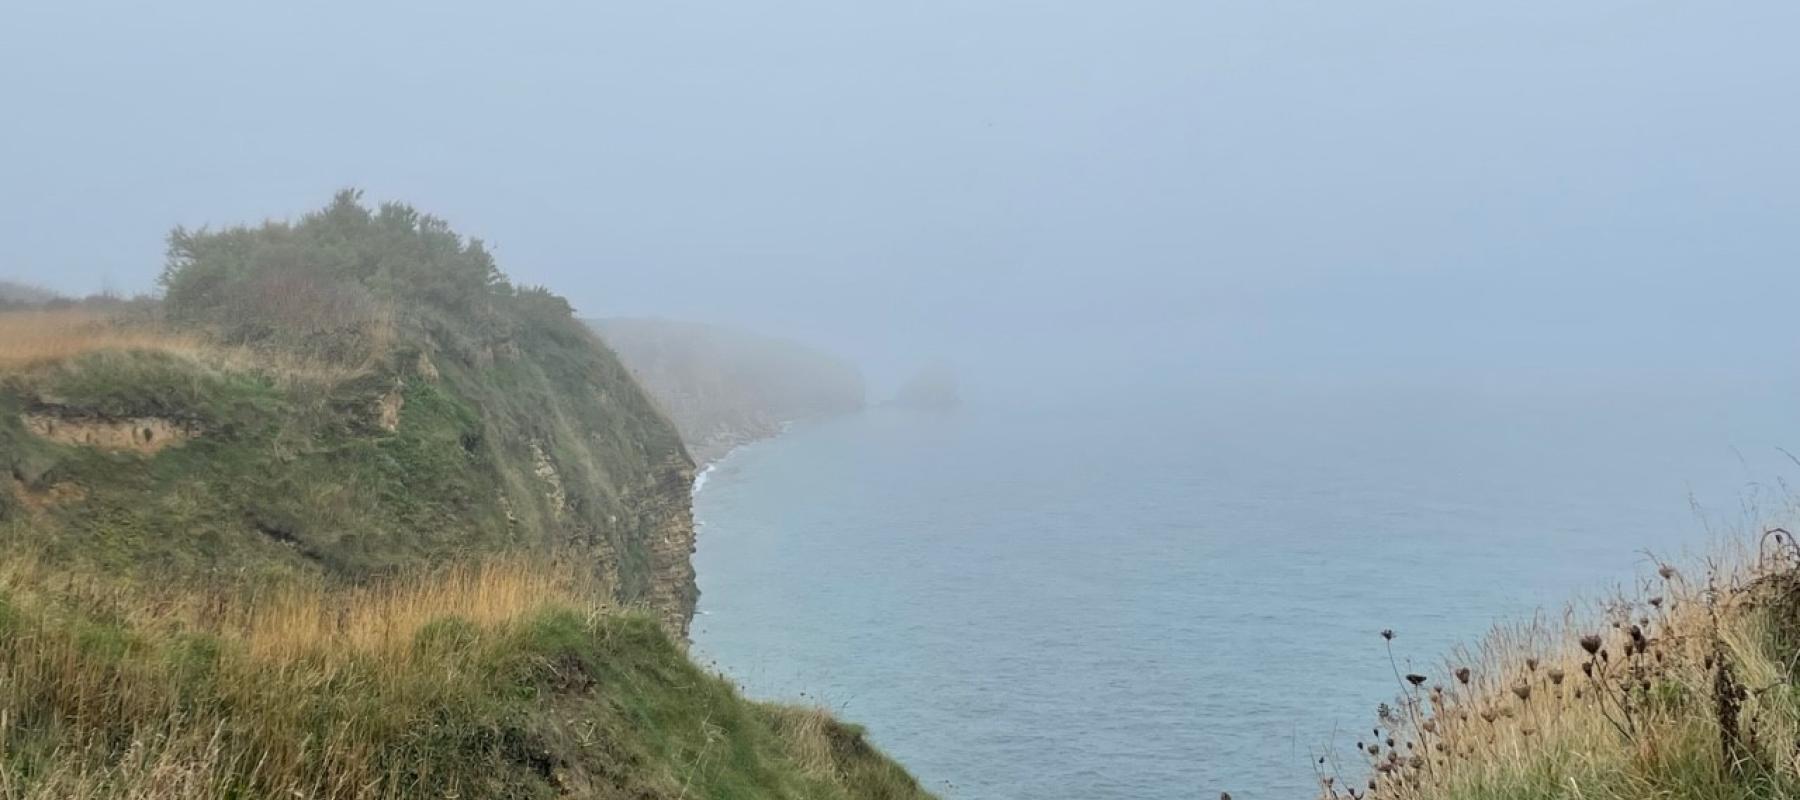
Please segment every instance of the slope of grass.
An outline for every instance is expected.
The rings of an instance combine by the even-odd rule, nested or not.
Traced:
[[[114,569],[185,574],[240,570],[319,572],[354,580],[426,561],[523,550],[585,557],[624,600],[653,604],[671,630],[683,630],[695,596],[682,537],[692,540],[687,495],[693,468],[676,431],[613,355],[553,293],[510,286],[478,243],[458,236],[439,221],[394,204],[370,212],[349,193],[298,222],[172,235],[166,303],[0,312],[0,531],[42,539],[53,553]],[[34,416],[53,429],[175,430],[196,434],[175,448],[160,438],[153,456],[40,435],[28,426]]]
[[[687,660],[679,640],[692,607],[691,465],[674,428],[560,297],[507,284],[481,246],[400,205],[366,210],[348,193],[300,222],[173,234],[164,302],[0,312],[0,800],[67,798],[902,798],[922,796],[910,778],[851,728],[817,711],[753,704]]]
[[[584,571],[521,561],[411,573],[357,588],[333,588],[314,581],[212,583],[205,589],[135,585],[12,556],[0,565],[0,798],[389,798],[678,797],[922,798],[911,778],[864,743],[859,732],[815,711],[749,703],[724,682],[695,668],[652,620],[608,608]]]
[[[1800,586],[1800,550],[1783,530],[1766,534],[1755,551],[1686,571],[1665,564],[1640,596],[1615,598],[1597,615],[1573,615],[1561,626],[1531,625],[1500,628],[1473,652],[1457,653],[1434,675],[1396,675],[1402,694],[1380,714],[1375,733],[1356,743],[1364,767],[1335,763],[1320,766],[1324,796],[1448,800],[1636,800],[1651,798],[1707,800],[1771,800],[1800,797]]]

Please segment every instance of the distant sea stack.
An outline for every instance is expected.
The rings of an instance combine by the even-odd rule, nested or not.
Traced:
[[[863,376],[855,366],[837,357],[797,343],[722,326],[657,319],[614,319],[589,321],[637,379],[671,418],[697,464],[712,463],[740,445],[779,434],[789,423],[860,411],[866,403]]]
[[[959,386],[955,370],[949,364],[940,362],[924,368],[903,384],[890,401],[890,405],[898,407],[924,411],[945,411],[956,408],[961,402]]]

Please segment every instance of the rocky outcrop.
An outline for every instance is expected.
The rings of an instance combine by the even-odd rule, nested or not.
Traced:
[[[692,485],[695,473],[690,462],[669,463],[660,473],[660,477],[632,505],[638,518],[637,527],[646,544],[650,581],[642,601],[679,640],[685,642],[699,594],[692,559],[696,544],[696,532],[692,510]]]

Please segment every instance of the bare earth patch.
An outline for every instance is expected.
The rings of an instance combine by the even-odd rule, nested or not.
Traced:
[[[27,430],[36,435],[59,443],[149,454],[153,454],[165,448],[181,444],[200,435],[199,426],[191,422],[157,417],[106,418],[100,417],[67,417],[49,413],[29,412],[20,416]]]

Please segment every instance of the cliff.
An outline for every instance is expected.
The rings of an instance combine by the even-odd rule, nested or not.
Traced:
[[[283,570],[361,578],[411,564],[484,553],[536,552],[583,561],[603,576],[621,604],[645,603],[679,635],[696,598],[691,569],[692,523],[685,493],[694,469],[673,427],[559,296],[508,285],[478,241],[465,241],[438,221],[393,204],[371,212],[347,195],[300,222],[173,235],[164,306],[133,320],[83,318],[80,311],[44,312],[14,338],[36,336],[51,359],[12,371],[0,391],[0,470],[14,476],[9,506],[36,506],[32,529],[82,557],[137,571]],[[120,459],[135,451],[157,457],[123,471]]]
[[[696,459],[703,464],[713,462],[738,445],[779,434],[786,423],[857,411],[864,406],[864,384],[858,369],[840,359],[796,343],[718,326],[653,319],[605,319],[590,322],[671,418]]]
[[[83,304],[0,313],[0,676],[0,796],[11,798],[440,797],[490,798],[921,797],[915,783],[849,727],[817,712],[751,703],[688,661],[680,645],[694,607],[692,463],[673,424],[559,296],[509,284],[483,246],[402,205],[367,209],[349,192],[298,222],[172,234],[161,303]]]

